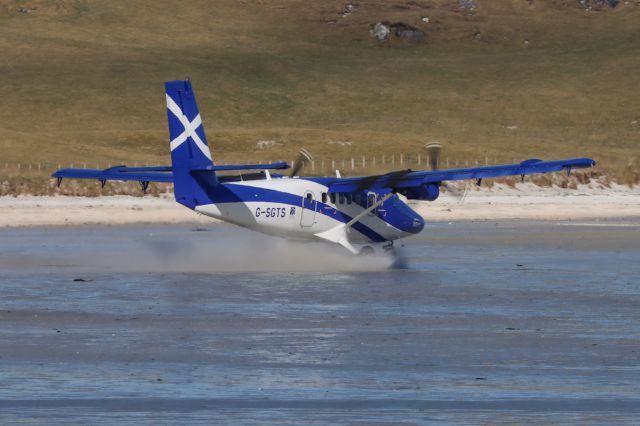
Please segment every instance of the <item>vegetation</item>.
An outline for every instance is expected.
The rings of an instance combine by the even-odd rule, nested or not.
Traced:
[[[0,89],[0,177],[8,188],[22,182],[41,181],[60,164],[168,164],[168,146],[162,82],[189,76],[194,83],[207,133],[216,161],[226,162],[293,158],[299,146],[306,146],[318,160],[404,153],[418,155],[426,142],[439,141],[449,158],[509,162],[515,159],[591,156],[599,160],[598,173],[624,183],[637,183],[640,127],[640,25],[640,1],[622,2],[616,9],[583,10],[575,0],[479,0],[475,12],[460,10],[457,0],[362,0],[348,16],[340,17],[346,2],[293,0],[137,1],[32,0],[29,4],[13,0],[0,0]],[[405,22],[426,31],[426,43],[415,45],[396,38],[379,45],[369,34],[369,25],[384,20]],[[16,168],[17,163],[42,165],[39,173]],[[277,142],[261,151],[256,144],[262,140]],[[29,13],[18,11],[26,5]]]

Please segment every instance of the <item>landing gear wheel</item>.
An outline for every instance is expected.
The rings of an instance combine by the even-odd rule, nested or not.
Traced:
[[[364,246],[361,250],[360,249],[359,256],[367,256],[365,257],[371,256],[374,254],[374,250],[373,247],[369,246]]]

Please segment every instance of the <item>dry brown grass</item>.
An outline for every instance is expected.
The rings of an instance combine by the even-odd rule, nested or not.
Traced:
[[[344,19],[337,16],[344,6],[342,1],[265,0],[261,1],[200,0],[151,2],[39,0],[30,3],[38,9],[30,14],[16,13],[17,0],[0,0],[0,88],[4,96],[0,106],[0,163],[21,163],[77,164],[168,163],[168,154],[162,81],[190,76],[194,82],[207,132],[216,159],[226,163],[251,159],[291,159],[300,145],[309,148],[319,160],[419,152],[426,141],[441,141],[450,159],[489,159],[504,163],[531,157],[549,158],[591,156],[599,160],[598,172],[608,179],[626,183],[638,182],[640,88],[640,6],[638,2],[609,11],[584,12],[572,1],[535,1],[533,7],[520,0],[481,1],[475,14],[465,14],[451,1],[360,1],[358,10]],[[395,40],[381,47],[368,36],[369,24],[381,20],[402,21],[425,29],[428,41],[420,47]],[[258,140],[276,140],[282,144],[262,152],[255,149]],[[349,141],[351,145],[337,146],[336,141]],[[419,19],[429,15],[429,25]]]

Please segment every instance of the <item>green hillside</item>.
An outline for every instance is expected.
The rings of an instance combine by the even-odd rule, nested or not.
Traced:
[[[359,1],[347,16],[341,17],[347,3],[340,1],[265,0],[165,1],[0,0],[0,174],[15,175],[26,171],[12,166],[17,163],[42,163],[47,172],[59,164],[162,163],[169,161],[163,86],[165,80],[189,77],[193,81],[210,143],[216,160],[227,162],[243,159],[290,159],[303,144],[319,159],[420,152],[425,142],[441,141],[449,158],[509,161],[531,157],[592,156],[602,161],[599,170],[625,182],[637,179],[640,133],[640,1],[586,11],[575,0],[477,0],[476,10],[462,10],[460,1]],[[394,37],[379,45],[369,34],[370,25],[383,20],[408,23],[425,31],[425,43],[414,44]],[[259,151],[255,144],[263,139],[277,142],[274,146]]]

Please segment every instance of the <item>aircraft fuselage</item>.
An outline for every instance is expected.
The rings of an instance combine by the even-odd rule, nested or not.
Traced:
[[[309,240],[318,239],[317,234],[345,224],[389,192],[364,191],[346,194],[338,193],[328,193],[327,180],[332,178],[298,178],[276,177],[278,178],[221,183],[212,197],[214,203],[196,206],[195,210],[202,214],[270,235],[280,236],[298,240]],[[424,226],[424,219],[397,196],[393,195],[379,206],[358,220],[349,230],[349,239],[352,243],[362,245],[388,242],[420,232]]]

